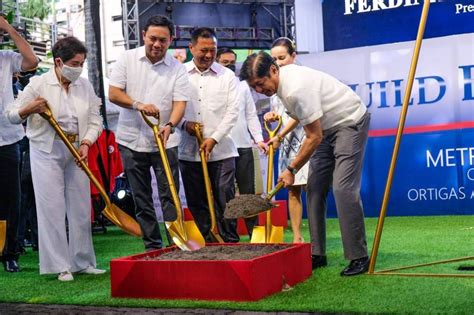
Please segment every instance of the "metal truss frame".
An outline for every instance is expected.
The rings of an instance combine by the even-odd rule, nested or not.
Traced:
[[[150,1],[150,5],[140,12],[138,6],[138,0],[122,0],[123,20],[123,30],[126,49],[134,48],[140,46],[140,36],[139,17],[157,4],[188,3],[221,4],[248,4],[256,6],[260,6],[279,24],[279,32],[282,36],[289,37],[296,42],[296,32],[294,4],[295,0],[160,0]],[[261,28],[254,26],[249,27],[213,27],[219,40],[232,41],[237,43],[243,41],[251,41],[268,43],[268,48],[276,38],[275,30],[272,28]],[[181,25],[175,25],[175,38],[177,42],[190,39],[193,30],[193,26]],[[279,16],[277,16],[267,7],[277,5],[280,7]]]

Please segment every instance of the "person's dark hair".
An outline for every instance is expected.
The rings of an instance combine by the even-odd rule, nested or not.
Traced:
[[[226,47],[222,48],[221,48],[217,50],[216,60],[220,60],[219,59],[222,54],[228,53],[232,53],[237,59],[237,56],[235,52],[231,49]]]
[[[191,37],[191,42],[193,45],[197,43],[199,37],[200,38],[215,38],[217,41],[217,37],[215,33],[211,28],[205,27],[200,27],[202,28],[198,28],[193,31]]]
[[[154,26],[167,27],[171,36],[174,36],[174,23],[167,17],[163,15],[157,15],[149,18],[146,23],[143,29],[144,32],[148,32],[147,31],[150,26]]]
[[[289,55],[291,55],[296,52],[296,47],[294,42],[290,39],[286,37],[280,37],[273,42],[271,48],[281,46],[286,48]]]
[[[259,51],[258,53],[254,53],[248,56],[244,62],[240,71],[239,77],[241,81],[246,80],[253,78],[261,78],[269,75],[271,66],[274,65],[277,69],[279,68],[272,56],[267,53],[263,51]]]
[[[87,55],[87,49],[81,41],[75,37],[66,37],[58,40],[54,45],[52,49],[53,58],[60,58],[64,63],[71,59],[78,54],[82,54]]]

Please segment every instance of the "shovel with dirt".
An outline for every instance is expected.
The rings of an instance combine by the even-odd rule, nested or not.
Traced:
[[[205,184],[206,193],[208,204],[211,222],[210,236],[211,236],[214,242],[223,243],[225,242],[219,233],[216,221],[215,209],[214,204],[214,200],[212,192],[212,188],[209,176],[209,174],[204,150],[200,150],[200,157],[203,171],[203,175]],[[195,124],[195,135],[200,148],[203,142],[203,137],[200,124]]]
[[[259,214],[270,210],[277,207],[276,205],[271,202],[271,201],[274,196],[283,186],[283,182],[280,182],[266,195],[244,194],[237,196],[226,204],[226,208],[223,216],[227,219],[231,219],[246,218],[255,216]]]
[[[272,216],[271,211],[267,211],[265,225],[261,226],[256,226],[254,227],[251,239],[251,243],[279,243],[283,242],[283,227],[279,226],[274,226],[271,221]],[[271,191],[273,184],[274,153],[274,148],[271,142],[269,145],[268,157],[267,178],[267,192]],[[276,135],[282,124],[282,120],[280,116],[276,117],[277,124],[273,130],[265,120],[264,126],[268,133],[270,139]]]
[[[82,168],[93,184],[98,190],[106,205],[102,213],[114,224],[126,232],[134,236],[140,237],[142,235],[140,227],[138,223],[134,219],[121,209],[110,201],[108,194],[90,170],[85,162],[81,160],[81,158],[76,148],[72,145],[54,117],[49,105],[47,103],[47,110],[39,115],[47,120],[64,143],[75,159],[78,161]]]
[[[190,251],[199,249],[205,246],[205,241],[197,226],[194,221],[183,221],[182,208],[173,177],[163,140],[159,132],[159,125],[160,123],[159,116],[154,118],[158,119],[155,125],[142,111],[141,114],[145,122],[152,128],[159,151],[172,197],[176,210],[176,220],[172,221],[165,221],[166,227],[174,242],[180,249]]]
[[[267,178],[267,196],[263,198],[257,195],[245,194],[238,196],[229,202],[226,206],[224,217],[229,219],[242,217],[244,218],[254,216],[266,211],[266,221],[264,226],[255,226],[252,234],[251,243],[279,243],[283,242],[283,227],[273,225],[271,221],[272,214],[269,210],[275,207],[271,201],[272,198],[281,187],[283,187],[283,183],[279,183],[272,191],[274,150],[272,142],[269,144]],[[281,117],[276,118],[277,124],[275,128],[272,130],[265,120],[264,126],[268,133],[270,138],[274,137],[281,126],[282,122]]]

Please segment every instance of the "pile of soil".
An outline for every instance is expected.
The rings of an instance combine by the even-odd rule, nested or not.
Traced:
[[[248,244],[250,245],[241,245],[229,246],[223,245],[207,246],[195,251],[182,251],[178,249],[153,257],[148,256],[142,259],[147,260],[192,260],[196,261],[203,260],[215,260],[219,261],[224,260],[248,260],[265,255],[288,248],[291,245],[262,244],[254,245]]]
[[[264,198],[259,195],[245,194],[237,196],[226,204],[226,208],[224,212],[224,217],[228,219],[247,218],[258,214],[276,207],[272,202]]]

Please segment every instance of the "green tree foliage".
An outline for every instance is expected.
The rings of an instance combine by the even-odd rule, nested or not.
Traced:
[[[33,18],[37,18],[42,21],[51,13],[51,6],[50,1],[46,0],[28,0],[27,2],[20,5],[20,12],[22,16],[33,19]]]

